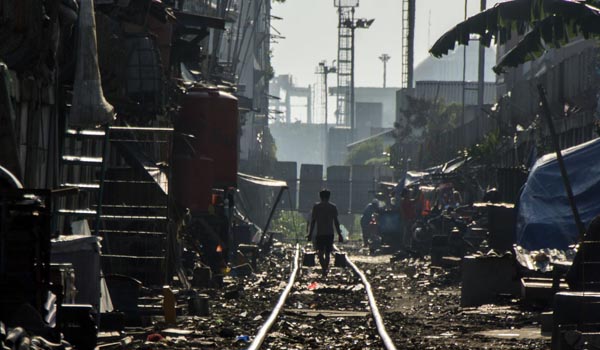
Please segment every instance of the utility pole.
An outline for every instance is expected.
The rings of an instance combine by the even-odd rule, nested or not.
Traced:
[[[464,128],[465,124],[465,110],[466,98],[465,94],[466,90],[466,72],[467,48],[466,44],[463,48],[463,58],[462,81],[462,111],[460,121],[460,139],[461,147],[466,146],[467,142],[465,141],[466,135]],[[466,20],[468,15],[468,0],[464,0],[464,20]]]
[[[477,137],[481,136],[480,133],[480,121],[483,115],[483,110],[485,91],[485,47],[480,40],[479,46],[478,69],[478,113],[476,113],[477,120],[476,121],[476,132]],[[481,13],[487,8],[486,0],[481,0],[480,7]]]
[[[386,88],[386,83],[387,67],[387,63],[390,59],[392,57],[385,53],[378,57],[383,63],[383,88]]]
[[[414,63],[414,40],[415,32],[416,10],[416,0],[402,0],[402,87],[410,89],[413,87]]]
[[[566,167],[562,155],[561,150],[548,103],[544,87],[540,84],[537,86],[540,99],[541,114],[544,116],[548,124],[549,129],[552,142],[556,155],[557,161],[563,182],[568,201],[572,211],[573,218],[579,232],[579,236],[582,241],[585,233],[585,227],[582,221],[578,210]]]
[[[323,165],[326,170],[327,167],[328,159],[327,154],[328,156],[328,74],[335,73],[337,72],[337,68],[334,66],[328,66],[325,61],[321,61],[317,69],[317,74],[323,75],[324,83],[324,103],[325,107],[324,120],[324,154],[323,158],[324,160]]]

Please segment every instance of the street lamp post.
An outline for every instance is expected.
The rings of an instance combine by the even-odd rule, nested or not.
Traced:
[[[383,63],[383,88],[386,88],[387,63],[390,59],[392,57],[385,53],[378,57]]]
[[[354,70],[355,62],[355,30],[358,28],[362,28],[367,29],[371,26],[375,19],[368,19],[362,18],[358,19],[354,19],[354,7],[351,12],[353,16],[342,24],[346,27],[351,29],[351,61],[350,94],[350,113],[351,111],[350,119],[351,141],[354,141],[355,127],[355,80],[354,78],[355,74]]]

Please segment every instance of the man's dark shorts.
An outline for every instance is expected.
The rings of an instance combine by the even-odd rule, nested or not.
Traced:
[[[334,235],[326,235],[322,236],[316,235],[315,247],[317,251],[324,251],[328,253],[331,253],[333,249]]]

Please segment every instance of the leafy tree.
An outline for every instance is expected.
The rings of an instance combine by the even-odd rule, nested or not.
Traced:
[[[465,150],[464,153],[465,157],[470,157],[474,161],[480,164],[491,165],[496,160],[502,146],[504,140],[500,133],[500,129],[496,129],[485,136],[481,142],[470,147]]]
[[[277,146],[268,126],[263,128],[263,129],[257,132],[255,148],[249,153],[249,160],[241,171],[259,175],[270,174],[274,165],[277,160],[276,156],[277,150]]]
[[[417,138],[422,141],[422,147],[433,150],[440,146],[440,137],[445,132],[453,129],[457,127],[459,123],[459,119],[462,113],[462,106],[455,104],[445,105],[441,99],[433,101],[416,98],[408,96],[406,104],[401,112],[403,116],[402,121],[395,124],[396,131],[397,143],[392,149],[390,162],[397,167],[401,167],[401,159],[407,155],[402,155],[403,149],[402,145],[407,139],[415,142]],[[447,160],[440,158],[443,153],[426,151],[424,152],[419,152],[419,156],[413,161],[417,161],[417,167],[430,163],[434,164]]]
[[[455,128],[458,124],[459,116],[463,109],[457,104],[446,105],[440,100],[433,101],[407,96],[407,105],[401,111],[403,117],[403,122],[395,124],[397,136],[401,139],[412,136],[418,130],[422,130],[425,137],[438,135],[445,131]]]
[[[384,149],[382,141],[377,139],[372,139],[363,142],[351,149],[347,157],[346,162],[347,165],[366,165],[367,163],[373,159],[381,158]]]
[[[410,96],[406,96],[407,104],[400,112],[403,118],[401,122],[395,122],[396,133],[399,138],[405,138],[414,134],[416,130],[424,128],[427,123],[427,116],[430,115],[434,107],[434,103],[429,101],[416,98]]]
[[[381,156],[379,157],[375,157],[370,159],[365,162],[365,165],[379,166],[388,165],[390,160],[388,156]]]
[[[459,124],[459,119],[462,112],[462,106],[455,104],[445,105],[441,103],[437,102],[438,112],[430,114],[427,121],[427,125],[426,132],[430,137],[434,137],[446,131],[456,128]]]
[[[502,57],[494,68],[495,72],[499,74],[507,67],[515,67],[525,62],[538,58],[550,48],[558,48],[569,41],[582,35],[586,39],[600,34],[600,9],[594,6],[600,5],[600,1],[562,0],[513,0],[500,3],[460,23],[440,37],[432,47],[429,52],[436,57],[440,57],[454,49],[456,44],[469,45],[470,34],[478,34],[483,45],[490,47],[492,39],[499,44],[503,44],[510,40],[514,31],[523,36],[517,45]]]

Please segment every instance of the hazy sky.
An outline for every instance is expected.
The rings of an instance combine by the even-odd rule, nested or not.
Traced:
[[[319,61],[324,60],[331,62],[337,56],[337,13],[332,0],[287,0],[282,4],[274,3],[272,14],[284,20],[272,20],[273,27],[286,37],[273,45],[273,64],[276,74],[292,74],[299,85],[315,84],[317,77],[314,73]],[[382,86],[383,78],[383,64],[378,58],[383,52],[392,56],[388,64],[387,83],[388,87],[400,85],[401,73],[401,8],[402,0],[360,0],[360,4],[356,11],[356,18],[376,18],[370,29],[356,29],[356,86]],[[464,0],[416,0],[417,12],[417,20],[415,46],[415,63],[420,62],[428,56],[428,50],[438,37],[464,18]],[[469,16],[478,12],[480,0],[468,0]],[[498,0],[488,0],[488,7],[498,2]]]

